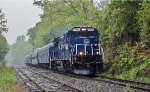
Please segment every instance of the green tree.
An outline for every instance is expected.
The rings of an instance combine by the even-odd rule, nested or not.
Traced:
[[[104,3],[106,5],[104,9],[100,9],[99,3],[97,8],[93,3],[92,0],[43,0],[39,1],[35,0],[33,4],[38,6],[43,10],[43,14],[41,16],[41,22],[37,23],[35,27],[29,29],[28,32],[30,42],[33,44],[34,48],[41,47],[44,45],[49,43],[51,39],[63,33],[68,30],[68,28],[75,26],[89,25],[94,27],[99,30],[100,36],[100,40],[103,45],[102,44],[105,54],[105,59],[107,62],[111,62],[110,66],[108,67],[111,67],[114,68],[109,70],[113,73],[119,74],[124,72],[127,71],[127,72],[134,67],[135,68],[148,61],[150,56],[150,5],[150,1],[146,0],[137,0],[139,1],[131,0],[123,0],[115,1],[117,0],[112,0],[106,4]],[[142,70],[144,70],[143,67]],[[102,6],[103,8],[103,3]]]
[[[5,56],[6,53],[7,55],[8,49],[8,45],[6,40],[4,36],[1,35],[0,38],[0,61],[4,60]]]
[[[137,22],[136,16],[138,9],[139,11],[140,6],[138,1],[126,1],[122,0],[118,1],[115,0],[111,2],[102,13],[101,16],[100,24],[99,28],[102,34],[104,42],[109,42],[109,45],[107,46],[113,47],[115,47],[111,49],[115,49],[119,46],[117,45],[122,45],[126,43],[133,45],[137,42],[139,41],[139,35],[140,33],[139,28]]]
[[[2,35],[2,32],[7,32],[8,30],[7,25],[6,27],[7,20],[5,19],[5,15],[2,11],[2,9],[0,9],[0,35]]]
[[[62,0],[50,1],[47,0],[43,1],[35,1],[34,4],[42,8],[44,13],[41,16],[41,21],[38,23],[37,23],[35,27],[31,28],[28,30],[28,34],[30,38],[30,42],[33,44],[34,48],[40,47],[50,42],[50,40],[57,36],[59,36],[63,34],[66,31],[73,26],[89,25],[92,26],[96,27],[98,23],[99,19],[99,12],[98,8],[93,5],[93,3],[91,3],[91,0],[69,0]]]
[[[150,52],[150,27],[149,25],[150,21],[149,17],[150,19],[150,2],[147,0],[142,1],[142,0],[137,1],[129,0],[128,1],[124,0],[116,1],[117,0],[112,0],[106,7],[99,15],[100,17],[99,21],[99,25],[97,27],[100,31],[101,36],[100,34],[101,39],[104,44],[105,49],[104,49],[106,56],[105,54],[105,58],[108,62],[112,62],[111,65],[112,65],[110,68],[111,73],[119,74],[130,71],[133,68],[138,67],[143,64],[145,65],[146,62],[150,62],[149,59],[150,55],[149,50]],[[136,75],[135,78],[141,74],[144,70],[143,71]],[[147,69],[144,66],[145,70]]]
[[[17,42],[19,43],[14,43],[14,44],[10,46],[10,49],[7,55],[6,56],[7,64],[12,65],[12,64],[17,65],[23,65],[25,61],[25,56],[31,53],[32,51],[32,45],[28,42]]]
[[[137,18],[140,25],[140,30],[141,28],[140,32],[141,30],[140,37],[141,41],[143,41],[150,49],[150,1],[147,0],[146,2],[146,0],[141,3],[141,7],[137,14]]]
[[[4,37],[2,33],[5,32],[9,31],[8,30],[8,29],[6,25],[7,22],[5,18],[5,15],[2,11],[2,9],[0,9],[0,62],[4,63],[4,59],[6,54],[7,54],[8,50],[8,46],[6,38]]]

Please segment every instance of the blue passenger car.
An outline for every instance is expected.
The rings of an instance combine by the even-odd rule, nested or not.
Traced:
[[[32,55],[26,55],[25,60],[25,64],[29,66],[32,66]]]
[[[38,66],[42,68],[49,68],[50,64],[50,49],[53,48],[54,44],[52,43],[49,44],[39,49],[38,54]]]
[[[31,57],[32,61],[32,66],[38,66],[38,52],[39,48],[38,48],[33,51],[35,52],[33,52]]]

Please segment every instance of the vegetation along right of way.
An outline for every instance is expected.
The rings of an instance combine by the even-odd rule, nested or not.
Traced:
[[[5,18],[5,15],[2,11],[2,9],[0,9],[0,92],[14,92],[16,91],[18,86],[17,85],[16,78],[13,70],[11,69],[13,68],[10,68],[6,67],[5,55],[7,54],[9,47],[9,46],[6,39],[3,34],[4,33],[8,31],[8,29],[6,25],[7,21]]]
[[[123,79],[136,80],[150,83],[150,54],[150,1],[148,0],[120,0],[102,1],[98,4],[91,0],[58,0],[52,1],[48,0],[42,1],[38,1],[34,0],[34,4],[42,9],[44,13],[39,17],[41,17],[41,21],[37,23],[35,27],[28,29],[29,42],[33,45],[33,48],[37,48],[49,43],[51,39],[64,33],[69,27],[81,25],[89,25],[94,27],[99,30],[100,34],[100,41],[103,47],[105,55],[105,72],[102,74],[105,76],[114,77]]]

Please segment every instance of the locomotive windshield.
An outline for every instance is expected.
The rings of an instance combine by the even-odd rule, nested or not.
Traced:
[[[88,37],[93,36],[89,33],[91,32],[86,31],[84,32],[80,31],[82,32],[77,32],[75,33],[75,37]]]
[[[94,38],[96,42],[97,40],[98,42],[98,36],[99,38],[98,34],[99,35],[97,31],[95,29],[91,28],[75,28],[72,30],[72,34],[71,32],[67,34],[68,38],[66,40],[73,42],[75,40],[73,39],[80,38]]]
[[[82,32],[84,31],[79,31],[81,32],[75,32],[75,33],[74,37],[70,37],[73,38],[79,38],[77,37],[82,38],[95,38],[96,41],[98,41],[98,34],[88,31]]]

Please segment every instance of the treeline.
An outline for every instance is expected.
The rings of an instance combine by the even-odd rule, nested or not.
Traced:
[[[22,41],[18,42],[17,40],[17,42],[13,44],[9,47],[10,49],[8,53],[5,58],[7,62],[8,67],[9,66],[14,65],[25,65],[25,59],[26,55],[31,54],[32,50],[32,45],[27,41]]]
[[[5,55],[7,54],[8,50],[8,46],[7,41],[3,34],[3,33],[8,31],[8,27],[6,26],[7,20],[5,19],[5,15],[2,11],[2,9],[0,9],[0,63],[4,64],[5,63],[4,58],[5,60]]]
[[[118,1],[114,0],[110,2],[100,14],[99,22],[99,26],[96,27],[99,29],[101,35],[100,38],[104,45],[103,45],[105,53],[105,58],[108,63],[106,66],[106,70],[108,70],[108,74],[110,74],[114,76],[114,77],[126,79],[135,80],[139,80],[143,81],[148,82],[150,83],[150,80],[147,78],[150,77],[149,71],[150,72],[149,64],[150,66],[150,1],[146,0],[140,0],[136,1],[132,0],[122,0]]]
[[[113,0],[115,1],[111,1],[106,7],[100,14],[100,18],[99,26],[97,27],[100,31],[102,42],[104,42],[105,51],[106,55],[106,58],[108,61],[113,63],[112,65],[111,72],[119,74],[136,67],[140,67],[140,65],[147,63],[149,64],[150,62],[150,1],[146,0],[140,0],[136,1],[130,0],[123,0],[117,1]],[[143,66],[143,70],[149,67],[147,66]],[[141,73],[136,73],[136,71],[134,71],[137,75]]]
[[[51,39],[61,34],[67,30],[69,28],[75,26],[85,25],[89,25],[94,27],[98,29],[100,33],[100,41],[103,45],[103,46],[105,53],[105,62],[109,62],[106,68],[110,74],[124,74],[131,70],[136,78],[137,76],[141,75],[145,75],[145,72],[150,71],[148,67],[149,64],[150,66],[150,1],[148,0],[120,0],[104,1],[97,5],[96,3],[91,0],[57,0],[47,1],[49,0],[42,1],[38,1],[34,0],[34,5],[36,5],[42,9],[44,13],[40,16],[42,20],[38,23],[37,23],[35,27],[31,28],[28,30],[29,40],[32,44],[34,48],[40,47],[50,42]],[[143,67],[138,70],[137,69],[135,69],[139,67]]]
[[[100,12],[98,8],[94,6],[92,2],[89,0],[53,0],[51,1],[45,0],[43,1],[36,1],[35,0],[34,5],[36,5],[42,9],[44,13],[41,16],[41,21],[38,23],[37,23],[35,27],[31,28],[28,30],[28,34],[30,38],[30,42],[33,44],[34,48],[43,46],[45,44],[49,43],[49,41],[55,37],[60,35],[66,31],[69,28],[74,27],[72,26],[87,25],[93,26],[95,27],[99,25],[98,23],[100,14],[99,12]]]

